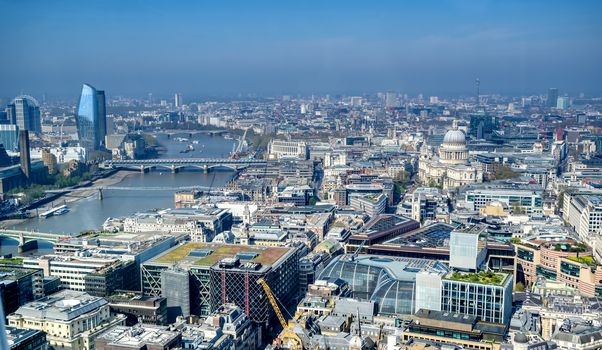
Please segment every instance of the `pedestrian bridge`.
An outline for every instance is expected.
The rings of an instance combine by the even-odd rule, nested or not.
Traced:
[[[194,190],[208,192],[214,192],[223,193],[220,188],[214,187],[213,188],[206,186],[186,186],[170,187],[168,186],[140,187],[112,186],[87,186],[89,187],[70,188],[51,190],[46,190],[45,193],[70,193],[74,192],[97,191],[111,190],[126,191],[192,191]]]
[[[133,169],[145,172],[153,168],[165,168],[175,172],[182,168],[187,167],[198,168],[207,172],[211,169],[218,168],[228,168],[232,170],[237,171],[250,165],[266,165],[268,161],[257,159],[244,159],[210,158],[175,158],[173,159],[155,159],[133,160],[109,160],[102,162],[101,167],[109,169]]]
[[[4,237],[9,238],[15,239],[19,242],[18,249],[19,252],[22,252],[37,248],[37,241],[40,240],[46,241],[54,243],[70,238],[70,236],[62,234],[48,233],[29,231],[16,230],[6,229],[0,229],[0,238]]]

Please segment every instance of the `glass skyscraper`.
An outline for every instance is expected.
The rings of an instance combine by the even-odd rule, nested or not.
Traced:
[[[84,84],[82,90],[77,109],[77,125],[79,141],[82,147],[86,148],[88,152],[99,149],[103,147],[106,134],[106,112],[104,91],[99,91],[88,84]]]
[[[41,134],[41,121],[40,110],[36,101],[29,96],[22,95],[14,99],[12,103],[7,106],[6,111],[8,123],[17,125],[20,130],[27,130],[32,133]]]

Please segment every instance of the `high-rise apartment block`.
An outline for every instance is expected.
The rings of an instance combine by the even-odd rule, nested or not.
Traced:
[[[76,118],[77,122],[78,135],[80,143],[88,152],[97,150],[103,147],[106,134],[106,107],[104,91],[100,91],[88,84],[84,84],[82,90],[78,105]]]

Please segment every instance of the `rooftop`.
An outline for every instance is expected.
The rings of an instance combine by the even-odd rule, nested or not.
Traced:
[[[136,348],[140,348],[145,345],[152,344],[158,345],[162,347],[166,346],[179,336],[180,333],[169,331],[161,327],[155,326],[145,325],[143,326],[128,327],[124,326],[116,326],[99,336],[98,340],[104,340],[109,344]]]
[[[436,223],[414,230],[385,242],[385,244],[427,248],[449,248],[450,232],[456,228],[452,225],[442,223]]]
[[[103,298],[92,296],[84,292],[69,290],[63,290],[51,295],[26,304],[20,307],[13,315],[17,316],[20,315],[25,318],[46,319],[52,319],[62,321],[68,321],[76,318],[82,315],[105,305],[108,302]]]
[[[6,326],[6,329],[5,329],[7,341],[10,349],[17,348],[22,344],[23,344],[31,338],[44,333],[40,330],[26,329],[21,329],[9,326]]]
[[[582,264],[589,266],[597,266],[598,264],[592,256],[579,256],[575,257],[567,257],[567,259]]]
[[[257,263],[264,265],[273,265],[290,251],[290,248],[237,245],[216,244],[204,243],[187,243],[170,250],[151,261],[153,263],[162,264],[185,263],[191,266],[204,266],[208,267],[213,265],[225,258],[231,258],[240,257],[241,253],[249,253],[253,258],[247,261]]]
[[[504,281],[508,278],[507,274],[500,273],[496,273],[489,271],[483,271],[476,273],[467,273],[459,272],[455,271],[445,277],[449,280],[462,281],[484,284],[489,285],[502,285]]]

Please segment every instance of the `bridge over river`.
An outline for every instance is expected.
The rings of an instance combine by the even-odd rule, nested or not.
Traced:
[[[227,168],[234,171],[237,171],[250,165],[256,165],[263,166],[267,165],[267,161],[258,159],[239,159],[217,158],[176,158],[172,159],[154,159],[132,160],[108,160],[102,163],[101,166],[108,169],[133,169],[145,172],[151,169],[160,167],[168,169],[175,173],[180,169],[186,167],[198,168],[207,172],[211,169],[220,168]]]
[[[64,234],[46,233],[41,232],[29,231],[6,229],[0,229],[0,238],[11,238],[16,240],[19,242],[18,247],[18,251],[21,253],[32,249],[36,249],[38,240],[46,241],[54,243],[71,238],[70,236]]]

